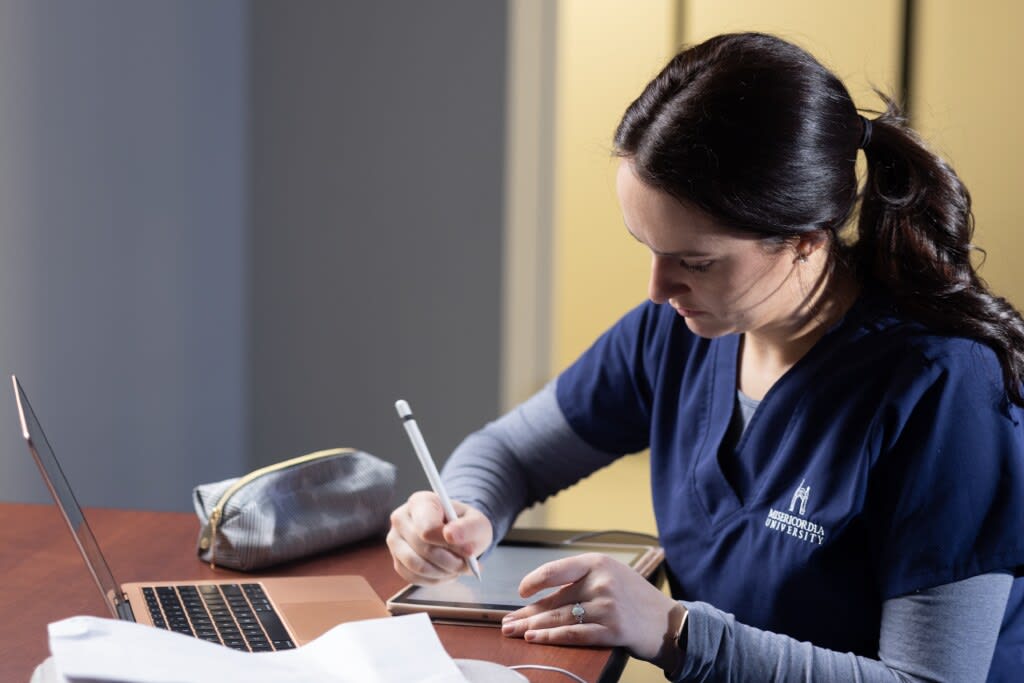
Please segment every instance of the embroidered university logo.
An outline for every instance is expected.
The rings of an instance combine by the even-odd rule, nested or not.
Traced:
[[[803,479],[791,497],[788,512],[770,508],[764,524],[769,529],[788,535],[812,544],[822,545],[825,537],[825,529],[815,522],[806,518],[808,501],[810,497],[811,487]]]
[[[806,506],[810,491],[810,486],[805,484],[805,480],[802,480],[800,485],[794,493],[789,506],[789,512],[793,512],[797,502],[800,502],[799,515],[804,516],[806,515]]]

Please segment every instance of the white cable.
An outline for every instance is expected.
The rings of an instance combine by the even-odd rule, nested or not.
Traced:
[[[588,683],[586,680],[575,674],[564,669],[552,666],[535,664],[525,664],[510,666],[508,668],[515,670],[524,669],[532,669],[550,671],[561,673],[571,678],[578,683]]]

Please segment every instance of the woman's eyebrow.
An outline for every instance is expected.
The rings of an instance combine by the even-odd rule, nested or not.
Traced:
[[[630,230],[629,226],[624,224],[627,231],[633,239],[647,247],[653,253],[659,256],[665,257],[684,258],[706,258],[713,255],[705,252],[687,250],[676,252],[661,252],[646,244]]]

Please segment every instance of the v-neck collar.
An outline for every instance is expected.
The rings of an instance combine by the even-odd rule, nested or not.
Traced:
[[[722,470],[718,456],[736,406],[737,380],[741,335],[735,334],[714,341],[713,371],[707,375],[708,414],[705,434],[695,458],[696,465],[693,470],[695,489],[710,522],[715,525],[725,522],[734,515],[757,503],[759,496],[769,477],[759,475],[749,492],[737,492]],[[799,391],[813,375],[817,366],[829,357],[829,350],[848,335],[841,333],[861,319],[867,295],[863,291],[848,311],[791,367],[772,385],[762,399],[735,447],[735,458],[751,457],[756,449],[772,448],[772,453],[760,453],[762,463],[783,451],[794,426],[800,424],[801,405],[807,393]],[[760,425],[766,418],[770,422],[785,420],[787,425],[781,430],[761,429]],[[766,438],[769,430],[775,438]]]

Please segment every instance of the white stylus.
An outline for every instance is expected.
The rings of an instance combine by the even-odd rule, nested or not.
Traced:
[[[458,518],[450,499],[447,494],[437,469],[431,457],[426,444],[411,411],[409,404],[404,400],[399,400],[394,404],[398,414],[401,419],[418,458],[423,468],[433,490],[439,498],[446,517],[446,521],[452,521]],[[466,562],[477,579],[481,579],[480,567],[476,558],[471,556],[466,558]]]

